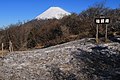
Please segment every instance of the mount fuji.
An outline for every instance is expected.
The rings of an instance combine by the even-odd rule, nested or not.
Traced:
[[[36,17],[35,19],[39,20],[42,19],[54,19],[52,18],[60,19],[65,16],[71,15],[72,14],[68,12],[59,7],[50,7],[50,8],[41,14]]]

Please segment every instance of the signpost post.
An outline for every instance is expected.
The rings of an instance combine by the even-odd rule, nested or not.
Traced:
[[[106,32],[105,37],[105,41],[106,43],[108,39],[107,36],[107,31],[108,25],[106,23]]]
[[[97,44],[99,42],[98,39],[99,41],[98,36],[98,25],[97,23],[96,32],[96,40]]]
[[[101,24],[106,24],[106,30],[105,37],[105,41],[106,43],[108,39],[107,36],[107,31],[108,25],[110,22],[110,18],[106,18],[103,16],[99,17],[101,18],[95,18],[95,23],[97,24],[96,31],[96,42],[99,43],[98,36],[98,31],[99,33],[98,28],[99,28],[98,25]]]

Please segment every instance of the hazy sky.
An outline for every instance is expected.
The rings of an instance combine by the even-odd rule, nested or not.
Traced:
[[[120,4],[120,0],[0,0],[0,27],[3,27],[3,25],[6,26],[10,24],[13,24],[19,21],[29,20],[33,19],[47,9],[52,6],[57,6],[62,8],[66,10],[66,11],[79,13],[83,10],[87,9],[88,7],[93,5],[94,4],[98,2],[105,1],[106,1],[106,6],[111,8],[115,8],[119,6]]]

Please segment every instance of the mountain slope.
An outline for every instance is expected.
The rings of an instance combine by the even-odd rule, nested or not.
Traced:
[[[53,19],[54,18],[59,19],[66,15],[70,15],[70,13],[64,10],[59,7],[50,7],[50,8],[35,18],[39,20],[40,19]]]
[[[8,54],[4,59],[0,59],[1,64],[0,65],[0,80],[107,80],[118,80],[119,78],[119,72],[120,64],[119,66],[120,52],[119,54],[120,49],[120,45],[119,43],[99,44],[99,45],[92,43],[95,40],[93,39],[81,39],[83,40],[78,40],[55,46],[43,49],[35,50],[31,51],[15,52]]]

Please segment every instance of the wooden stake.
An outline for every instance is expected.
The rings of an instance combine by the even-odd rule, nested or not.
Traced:
[[[4,47],[3,49],[4,45],[2,42],[2,52],[4,49]]]
[[[2,42],[2,57],[3,57],[4,45]]]
[[[9,41],[9,51],[12,52],[12,43],[13,42]]]

